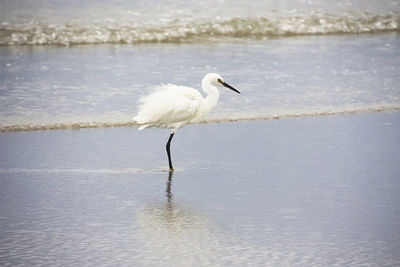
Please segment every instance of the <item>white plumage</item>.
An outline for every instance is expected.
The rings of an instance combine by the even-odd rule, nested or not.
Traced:
[[[139,107],[139,114],[133,119],[140,125],[139,130],[143,129],[150,126],[154,126],[162,128],[171,128],[176,130],[185,124],[193,121],[194,123],[196,117],[199,117],[199,108],[204,100],[201,94],[197,90],[187,87],[170,84],[164,84],[156,87],[156,92],[140,99],[141,104]]]
[[[170,170],[173,170],[170,154],[170,143],[176,130],[191,122],[197,122],[204,118],[212,109],[217,103],[219,99],[219,95],[218,86],[224,86],[238,93],[241,93],[225,82],[220,75],[213,73],[208,73],[202,80],[202,89],[207,95],[205,98],[196,90],[192,88],[170,84],[164,84],[157,86],[155,92],[140,99],[141,103],[138,108],[138,114],[133,119],[140,125],[139,130],[149,127],[167,128],[172,129],[170,137],[167,143],[167,151]]]

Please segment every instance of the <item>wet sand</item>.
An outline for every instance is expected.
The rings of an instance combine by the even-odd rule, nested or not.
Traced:
[[[174,165],[178,168],[172,175],[168,173],[165,145],[169,134],[167,130],[153,129],[139,131],[134,127],[0,133],[0,266],[69,266],[74,265],[123,266],[242,266],[247,264],[254,266],[395,266],[400,264],[398,252],[400,244],[400,112],[362,114],[214,124],[192,125],[178,131],[171,146]]]

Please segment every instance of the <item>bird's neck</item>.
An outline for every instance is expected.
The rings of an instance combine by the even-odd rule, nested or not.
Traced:
[[[204,90],[207,94],[207,95],[204,99],[201,109],[202,109],[202,113],[203,117],[207,115],[214,107],[217,103],[219,99],[219,91],[216,87],[212,86],[209,86],[204,89]]]
[[[215,94],[211,94],[207,95],[205,99],[204,100],[205,104],[210,107],[210,110],[216,105],[219,99],[219,94],[218,92]]]

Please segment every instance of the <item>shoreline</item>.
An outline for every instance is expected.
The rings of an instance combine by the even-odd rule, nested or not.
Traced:
[[[207,124],[249,121],[254,121],[277,120],[298,118],[321,117],[348,115],[354,115],[385,112],[390,113],[400,111],[400,106],[391,106],[387,107],[383,106],[382,107],[378,107],[333,111],[325,111],[305,113],[294,113],[278,115],[262,115],[246,116],[235,118],[223,118],[215,119],[211,117],[198,123],[199,124]],[[28,124],[4,126],[0,126],[0,133],[20,132],[43,131],[68,130],[72,130],[104,128],[136,127],[139,125],[133,121],[127,122],[80,122],[45,124]]]

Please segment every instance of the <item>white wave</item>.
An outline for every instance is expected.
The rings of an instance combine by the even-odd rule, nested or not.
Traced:
[[[203,41],[208,39],[237,38],[259,39],[280,36],[304,35],[345,34],[374,33],[388,31],[399,31],[400,19],[400,14],[395,12],[385,14],[359,13],[349,13],[339,14],[317,11],[312,11],[305,14],[294,14],[278,16],[273,14],[260,17],[237,18],[208,20],[194,18],[187,20],[172,20],[168,23],[154,24],[142,23],[137,21],[115,20],[103,20],[86,21],[74,20],[59,24],[35,19],[25,22],[12,23],[5,21],[0,21],[0,45],[41,45],[45,44],[62,45],[115,43],[129,44],[148,43],[174,43]]]

